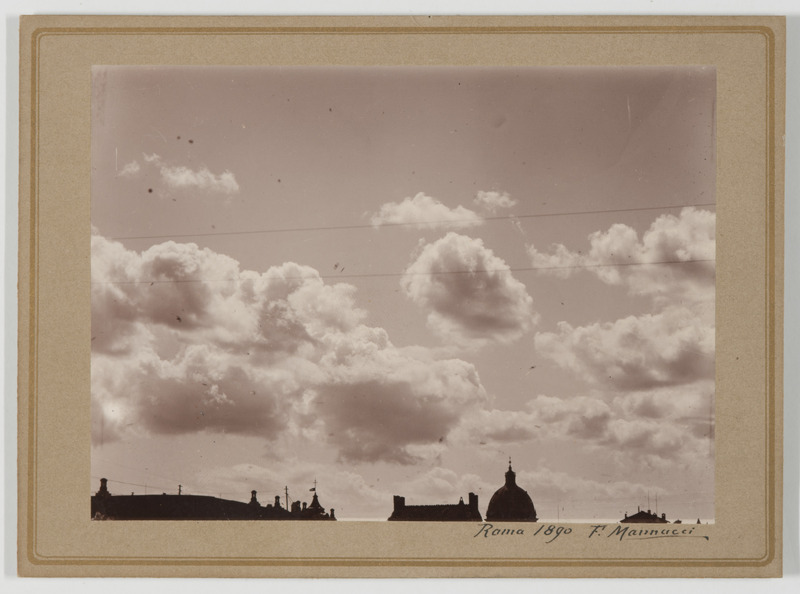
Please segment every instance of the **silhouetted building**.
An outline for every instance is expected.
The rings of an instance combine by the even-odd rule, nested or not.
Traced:
[[[261,505],[257,499],[257,491],[252,491],[249,503],[223,499],[211,496],[178,494],[178,495],[112,495],[107,489],[107,479],[102,478],[100,488],[91,499],[91,518],[101,520],[336,520],[333,508],[328,514],[320,504],[315,491],[311,505],[294,501],[290,510],[281,506],[280,497],[276,496],[273,504]]]
[[[509,461],[509,468],[505,475],[505,484],[495,492],[489,503],[486,514],[486,521],[519,521],[536,522],[538,518],[531,498],[526,491],[517,485],[514,472]]]
[[[394,496],[394,510],[388,521],[472,521],[481,522],[482,518],[478,508],[478,495],[469,492],[467,505],[461,497],[458,504],[424,505],[406,505],[404,496]]]
[[[651,510],[643,511],[645,510],[638,509],[637,513],[631,516],[628,516],[626,511],[624,519],[620,520],[620,523],[670,523],[666,520],[665,513],[662,513],[661,517],[654,513],[651,513]]]

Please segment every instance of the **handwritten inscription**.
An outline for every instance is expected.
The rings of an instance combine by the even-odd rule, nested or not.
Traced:
[[[526,529],[519,527],[510,528],[506,527],[500,528],[495,528],[493,524],[488,523],[484,523],[474,537],[484,536],[484,538],[495,537],[524,536]],[[540,535],[550,539],[545,542],[550,543],[563,534],[568,534],[572,533],[572,528],[567,527],[541,524],[535,531],[529,529],[529,533],[535,537]]]
[[[604,536],[608,538],[614,537],[618,537],[620,541],[624,540],[639,539],[672,538],[684,538],[691,537],[709,540],[709,537],[705,535],[693,535],[695,527],[679,528],[635,528],[628,526],[615,525],[614,528],[606,533],[608,525],[592,525],[589,538],[596,536]]]
[[[506,538],[535,537],[544,539],[545,544],[549,544],[562,536],[569,536],[569,538],[612,539],[622,542],[624,540],[637,540],[667,538],[700,538],[709,541],[709,536],[700,534],[694,534],[696,526],[678,528],[674,527],[649,527],[613,525],[604,524],[585,526],[576,526],[574,532],[572,527],[560,526],[549,524],[538,524],[521,526],[517,525],[510,526],[506,525],[496,526],[491,523],[483,523],[472,538]]]

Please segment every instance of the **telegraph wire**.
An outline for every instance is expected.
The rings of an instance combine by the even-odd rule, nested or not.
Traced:
[[[191,488],[191,484],[178,478],[170,477],[158,474],[147,469],[138,468],[129,466],[97,456],[93,456],[92,460],[104,464],[148,475],[164,481],[175,481],[175,484],[181,484],[184,488],[184,493],[187,493],[187,483]],[[111,482],[148,488],[168,489],[162,486],[154,484],[143,484],[126,482],[112,479],[106,479]],[[92,478],[99,480],[106,477],[99,477],[92,475]],[[191,491],[194,493],[202,495],[207,493]],[[223,492],[223,494],[234,494],[231,492]]]
[[[174,480],[173,477],[168,477],[154,473],[147,469],[144,469],[132,467],[95,456],[93,456],[92,459],[99,462],[112,465],[117,467],[142,473],[146,473],[151,476],[159,478],[165,480]]]
[[[114,479],[107,479],[108,482],[118,484],[140,487],[147,489],[159,490],[164,493],[168,493],[175,490],[174,485],[170,487],[150,483],[144,484],[122,481]],[[187,491],[186,486],[182,483],[175,483],[182,485],[183,489],[182,493],[188,495],[202,495],[214,497],[220,495],[236,495],[239,493],[228,492],[208,493],[195,491],[191,490]],[[91,478],[98,480],[106,477],[99,477],[91,474]]]
[[[378,273],[316,275],[280,277],[284,280],[336,279],[403,277],[408,276],[430,276],[464,274],[479,274],[512,273],[536,271],[585,269],[611,267],[621,267],[667,265],[677,265],[715,262],[715,258],[707,259],[682,260],[647,262],[627,262],[608,264],[591,264],[564,266],[512,267],[500,269],[461,270],[445,271]],[[236,278],[234,279],[174,279],[162,280],[158,279],[146,280],[116,281],[112,280],[96,281],[91,281],[91,284],[114,284],[119,285],[195,283],[218,283],[227,282],[240,283],[246,281]]]
[[[127,236],[113,236],[108,239],[117,240],[170,239],[200,237],[300,232],[358,230],[359,229],[389,227],[432,227],[438,225],[445,226],[476,225],[486,221],[512,221],[520,219],[586,215],[676,209],[690,207],[715,207],[717,203],[691,204],[644,207],[566,212],[480,217],[476,219],[463,219],[385,223],[377,225],[369,224],[284,228],[278,228],[254,230],[202,232],[185,234]]]

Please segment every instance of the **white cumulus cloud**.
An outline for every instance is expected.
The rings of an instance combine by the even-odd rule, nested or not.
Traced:
[[[487,191],[478,191],[474,201],[478,205],[484,208],[490,212],[494,213],[499,209],[507,209],[516,205],[517,201],[511,198],[511,197],[507,192]]]
[[[715,273],[715,213],[692,207],[685,207],[678,216],[666,214],[659,216],[644,233],[640,239],[635,229],[623,224],[614,224],[606,232],[598,231],[589,235],[589,250],[573,251],[562,244],[552,245],[549,252],[539,251],[534,245],[528,248],[533,267],[567,277],[582,269],[587,269],[605,283],[626,286],[632,294],[649,296],[665,302],[675,297],[697,301],[705,301],[713,297]]]
[[[156,153],[148,154],[144,153],[142,157],[146,167],[155,168],[160,175],[161,181],[168,187],[172,189],[194,189],[227,195],[232,195],[238,193],[240,188],[235,176],[231,171],[227,170],[216,175],[205,166],[195,170],[189,167],[177,165],[169,165]],[[135,177],[142,171],[142,166],[135,160],[125,165],[117,174],[122,177]]]
[[[672,306],[658,313],[627,317],[615,321],[574,327],[566,322],[559,322],[557,332],[540,332],[535,337],[536,350],[542,356],[552,359],[562,367],[581,376],[591,383],[621,390],[635,390],[688,383],[701,379],[714,378],[715,335],[713,321],[713,309]]]
[[[376,227],[387,224],[404,224],[420,229],[457,228],[474,227],[483,223],[483,219],[473,211],[467,209],[460,205],[452,209],[436,199],[421,192],[412,198],[408,197],[401,202],[392,202],[383,204],[378,212],[371,217],[371,224]]]
[[[216,175],[204,167],[198,170],[193,170],[184,166],[176,166],[172,167],[162,166],[160,170],[162,178],[167,185],[173,188],[196,188],[229,195],[239,192],[239,186],[233,173],[227,170],[220,174]]]
[[[479,346],[492,341],[511,342],[526,333],[536,322],[538,317],[533,310],[533,301],[524,285],[514,277],[506,263],[483,244],[482,240],[450,232],[444,237],[421,248],[414,261],[406,270],[401,285],[407,295],[414,303],[428,311],[428,325],[438,334],[459,344]]]
[[[124,177],[131,177],[135,175],[140,172],[141,168],[139,162],[135,160],[126,164],[118,173],[119,176]]]
[[[344,283],[326,284],[315,269],[289,262],[261,273],[240,269],[237,260],[194,245],[165,242],[138,253],[96,234],[92,239],[92,381],[93,439],[110,441],[128,432],[166,434],[219,431],[274,440],[288,432],[329,445],[343,460],[409,463],[425,455],[457,426],[462,414],[485,405],[487,397],[474,366],[460,359],[441,358],[425,348],[401,349],[393,345],[384,329],[364,325],[366,313],[356,305],[355,287]]]

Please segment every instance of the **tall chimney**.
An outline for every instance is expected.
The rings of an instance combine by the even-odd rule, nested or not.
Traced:
[[[100,488],[95,495],[100,496],[110,496],[110,492],[108,491],[107,484],[107,479],[105,478],[101,478],[100,481]]]

